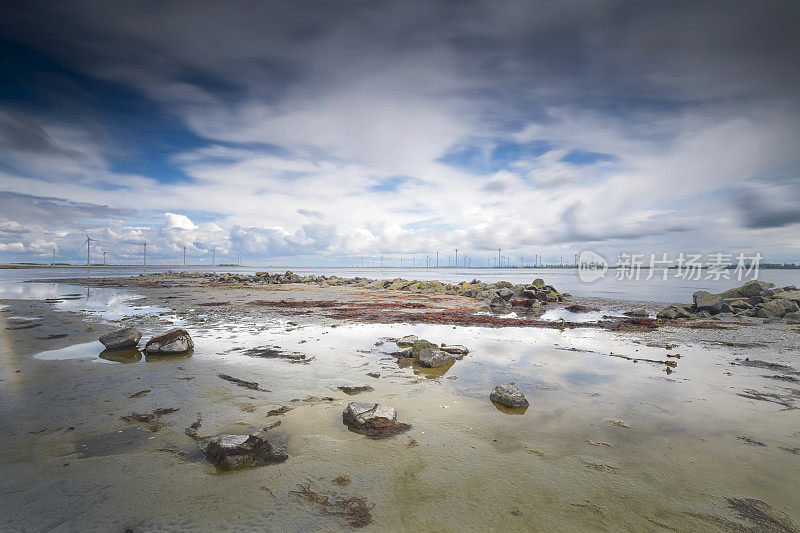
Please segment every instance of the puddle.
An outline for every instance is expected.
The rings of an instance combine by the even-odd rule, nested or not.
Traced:
[[[58,349],[40,352],[34,355],[36,359],[52,361],[57,360],[97,359],[99,353],[103,352],[104,346],[98,341],[78,344]]]

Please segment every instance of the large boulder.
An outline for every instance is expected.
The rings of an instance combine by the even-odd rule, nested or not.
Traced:
[[[490,395],[490,400],[509,407],[526,407],[530,404],[519,387],[515,382],[508,382],[504,384],[496,386],[492,391]]]
[[[693,294],[694,306],[701,311],[705,310],[712,314],[718,313],[724,310],[725,307],[725,303],[722,296],[718,294],[713,294],[707,291],[698,291]]]
[[[259,465],[286,461],[287,456],[283,447],[274,447],[258,434],[244,435],[230,435],[226,434],[213,437],[206,446],[205,455],[209,460],[224,469],[234,469],[252,465]]]
[[[169,355],[185,353],[193,349],[194,345],[193,341],[187,331],[181,328],[177,328],[155,337],[151,338],[145,346],[145,353],[155,355]]]
[[[142,333],[138,329],[132,328],[123,328],[105,335],[99,338],[99,341],[104,345],[107,350],[128,350],[136,347],[142,337]]]
[[[364,428],[369,421],[379,418],[385,418],[393,422],[397,420],[397,411],[393,407],[375,403],[355,402],[350,402],[343,413],[343,419],[352,423],[360,428]]]
[[[419,358],[419,364],[424,367],[433,368],[439,367],[454,362],[457,357],[442,350],[429,348],[424,348],[420,351]]]

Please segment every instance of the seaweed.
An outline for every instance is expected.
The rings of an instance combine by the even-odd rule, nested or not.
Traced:
[[[324,496],[311,490],[310,485],[304,485],[300,484],[297,491],[290,491],[290,493],[298,498],[318,505],[325,514],[339,518],[342,525],[357,528],[364,527],[372,523],[373,519],[370,511],[374,508],[374,504],[370,503],[364,498],[355,497],[331,499],[329,496]]]
[[[173,413],[179,410],[178,408],[158,408],[148,413],[139,413],[135,412],[120,418],[127,423],[141,423],[146,425],[148,430],[155,432],[159,431],[164,425],[159,419],[165,415]]]
[[[242,387],[253,390],[261,390],[258,383],[246,381],[238,378],[233,377],[227,374],[219,373],[218,377],[222,379],[230,382]]]

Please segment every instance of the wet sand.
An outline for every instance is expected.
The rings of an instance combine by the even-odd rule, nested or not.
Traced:
[[[371,507],[372,523],[364,528],[379,531],[573,531],[577,530],[792,531],[800,522],[800,503],[795,485],[800,471],[800,382],[800,352],[797,325],[709,323],[716,329],[669,326],[620,330],[592,325],[544,327],[500,323],[456,326],[418,318],[396,321],[404,313],[474,316],[481,310],[477,301],[458,297],[417,295],[413,298],[337,287],[272,287],[142,286],[134,280],[109,288],[89,288],[89,300],[77,298],[88,289],[56,283],[38,299],[6,300],[0,316],[0,393],[1,529],[86,531],[235,530],[348,530],[341,520],[291,493],[302,484],[332,498],[364,497]],[[283,424],[267,433],[270,442],[287,446],[287,462],[225,474],[208,464],[185,430],[200,418],[199,434],[247,433],[279,419]],[[132,355],[102,359],[97,337],[122,325],[139,327],[147,338],[174,325],[189,329],[197,347],[191,357],[149,359]],[[413,429],[390,440],[375,441],[348,430],[340,414],[352,400],[391,404]],[[471,354],[446,369],[400,368],[390,353],[398,349],[390,339],[408,335],[470,347]],[[502,410],[487,399],[492,386],[510,379],[517,380],[532,404],[525,412]],[[266,346],[306,356],[305,363],[245,356],[246,349]],[[155,426],[122,421],[126,415],[176,407]],[[369,382],[375,389],[352,397],[340,392],[338,384]],[[260,384],[257,392],[219,378],[220,373]],[[598,302],[612,315],[637,304]],[[352,481],[343,486],[331,481],[341,474]],[[267,416],[283,405],[292,408],[283,415]],[[334,316],[337,306],[356,316]],[[426,308],[402,307],[406,302],[422,303]],[[646,361],[675,361],[675,367]]]

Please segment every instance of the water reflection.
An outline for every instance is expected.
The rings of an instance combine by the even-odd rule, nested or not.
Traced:
[[[139,350],[134,348],[135,349],[123,350],[105,350],[99,354],[99,358],[112,362],[121,363],[125,364],[139,362],[142,358],[142,354]]]

